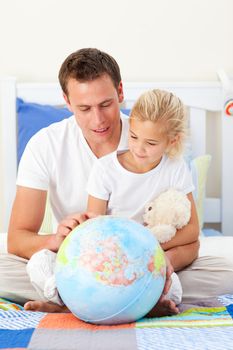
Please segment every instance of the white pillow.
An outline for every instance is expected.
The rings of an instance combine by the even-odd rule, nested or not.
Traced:
[[[233,265],[233,256],[232,252],[233,242],[233,235],[232,237],[228,236],[216,236],[214,237],[201,237],[200,240],[200,245],[199,256],[213,256],[224,257],[228,259]]]

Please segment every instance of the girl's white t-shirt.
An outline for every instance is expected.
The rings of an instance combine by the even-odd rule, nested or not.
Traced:
[[[174,188],[187,194],[193,191],[194,187],[191,174],[187,165],[183,158],[177,159],[171,159],[164,155],[160,163],[155,168],[148,172],[140,174],[131,172],[125,169],[119,162],[117,158],[117,152],[115,152],[96,160],[91,172],[88,183],[87,188],[88,193],[94,197],[108,201],[108,214],[126,217],[136,220],[138,222],[143,223],[143,216],[145,209],[145,205],[152,201],[162,192],[170,188]]]

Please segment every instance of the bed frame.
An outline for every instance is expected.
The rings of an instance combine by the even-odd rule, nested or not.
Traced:
[[[232,157],[233,143],[233,117],[227,117],[223,110],[224,102],[223,90],[221,83],[171,83],[157,82],[155,83],[124,83],[124,89],[125,99],[124,108],[130,108],[135,100],[143,91],[153,88],[159,88],[168,90],[173,92],[181,98],[186,105],[190,107],[190,116],[191,138],[193,153],[193,157],[207,153],[206,137],[207,125],[207,111],[217,112],[221,113],[221,127],[217,136],[221,139],[221,198],[206,198],[204,208],[204,221],[208,223],[220,223],[223,235],[233,235],[233,218],[231,206],[233,195],[233,161]],[[15,78],[9,78],[0,81],[0,109],[2,124],[0,131],[2,143],[3,171],[2,175],[4,184],[3,189],[3,222],[5,232],[7,229],[12,204],[15,194],[15,185],[17,169],[17,142],[16,133],[17,127],[16,104],[16,97],[20,97],[28,102],[35,102],[44,104],[59,105],[64,104],[62,94],[58,83],[18,83]],[[212,113],[214,118],[218,113]]]

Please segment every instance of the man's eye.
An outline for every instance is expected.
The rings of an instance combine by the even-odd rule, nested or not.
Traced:
[[[80,108],[81,113],[82,112],[86,112],[90,110],[90,108]]]
[[[132,135],[131,136],[132,139],[137,139],[137,137]]]
[[[111,103],[107,103],[100,106],[103,108],[108,107],[112,104]]]

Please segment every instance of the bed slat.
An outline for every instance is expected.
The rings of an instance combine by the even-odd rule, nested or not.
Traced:
[[[206,111],[202,109],[196,108],[190,108],[190,125],[191,141],[193,152],[193,157],[198,157],[196,156],[204,155],[206,152]]]
[[[3,154],[2,155],[3,167],[2,165],[3,191],[3,202],[1,206],[3,214],[3,227],[5,232],[8,227],[13,200],[15,196],[15,185],[17,170],[17,136],[16,129],[17,125],[16,120],[16,79],[12,78],[5,80],[1,81],[0,88],[0,100],[1,116],[2,124],[0,129],[1,133],[2,149]]]

